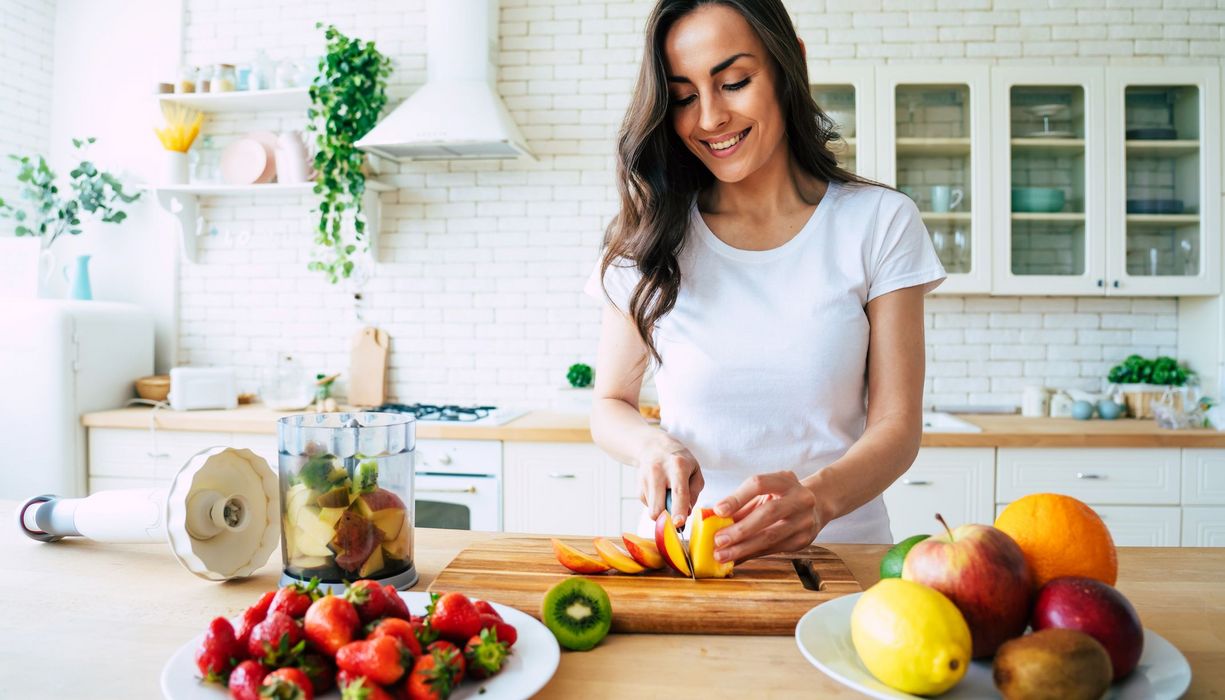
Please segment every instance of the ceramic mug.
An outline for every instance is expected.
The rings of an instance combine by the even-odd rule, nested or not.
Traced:
[[[931,212],[948,212],[958,208],[964,197],[964,192],[960,189],[945,185],[931,186]]]

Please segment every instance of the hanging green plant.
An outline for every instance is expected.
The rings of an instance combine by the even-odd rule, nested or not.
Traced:
[[[334,26],[326,27],[327,54],[320,59],[317,74],[309,90],[311,106],[308,110],[308,130],[316,133],[317,152],[314,159],[314,167],[318,174],[314,192],[320,196],[318,208],[319,217],[315,241],[320,248],[317,259],[308,264],[309,270],[325,272],[331,284],[350,276],[355,265],[351,257],[358,249],[367,250],[366,222],[362,212],[362,199],[366,189],[365,175],[362,170],[365,154],[353,145],[375,125],[388,100],[386,91],[387,79],[391,72],[391,60],[376,50],[374,42],[347,37]],[[353,232],[351,239],[344,235],[345,215],[352,216]]]

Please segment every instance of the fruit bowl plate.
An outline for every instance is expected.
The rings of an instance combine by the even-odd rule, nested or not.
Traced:
[[[813,608],[800,619],[796,627],[796,640],[801,652],[810,663],[835,680],[868,696],[887,700],[921,698],[889,687],[875,679],[860,660],[851,640],[850,619],[852,610],[862,593],[847,595]],[[1188,688],[1191,678],[1191,670],[1185,657],[1170,642],[1148,629],[1144,629],[1144,647],[1138,667],[1129,677],[1113,685],[1105,697],[1109,700],[1162,700],[1179,698]],[[987,661],[974,661],[963,679],[952,689],[939,697],[943,700],[1001,698],[993,683],[991,663]]]
[[[509,700],[530,698],[548,683],[557,669],[560,659],[560,649],[554,635],[538,620],[514,608],[491,602],[496,611],[518,631],[518,638],[501,673],[484,681],[467,680],[449,696],[455,700]],[[163,668],[160,682],[163,696],[169,700],[226,700],[230,695],[221,685],[201,683],[193,655],[205,636],[201,634],[177,649]],[[400,592],[413,615],[424,615],[430,596],[425,592]],[[328,693],[314,696],[320,700],[337,700],[341,696],[337,689]],[[232,620],[237,627],[239,617]]]

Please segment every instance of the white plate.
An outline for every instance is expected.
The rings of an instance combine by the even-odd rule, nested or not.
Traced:
[[[540,690],[554,675],[560,660],[560,649],[554,636],[542,623],[519,610],[493,602],[495,610],[518,631],[518,638],[502,671],[494,677],[481,682],[467,680],[449,697],[460,700],[478,697],[482,700],[505,700],[529,698]],[[178,649],[162,669],[161,682],[163,696],[171,700],[224,700],[230,697],[225,688],[217,684],[203,684],[198,681],[199,674],[193,655],[204,637],[203,633]],[[426,592],[400,592],[413,615],[423,615],[430,598]],[[321,700],[340,698],[339,691],[334,690],[326,694],[315,696]]]
[[[851,641],[850,618],[852,610],[861,593],[841,597],[813,608],[800,619],[796,628],[796,641],[803,655],[816,667],[834,679],[871,697],[883,699],[920,699],[916,696],[895,690],[877,681],[859,659]],[[1143,653],[1136,670],[1123,681],[1113,686],[1105,698],[1112,700],[1166,700],[1180,697],[1190,685],[1191,670],[1184,656],[1171,643],[1146,628]],[[990,661],[974,661],[963,680],[946,694],[939,696],[943,700],[1001,697],[994,687]]]

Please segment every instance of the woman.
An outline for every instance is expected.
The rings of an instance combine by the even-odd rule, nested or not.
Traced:
[[[661,0],[649,18],[643,65],[618,142],[620,211],[607,230],[605,250],[586,291],[605,300],[591,422],[594,439],[610,456],[637,467],[640,495],[652,519],[664,509],[666,490],[672,490],[673,516],[681,523],[697,503],[737,520],[716,537],[716,558],[736,561],[823,541],[892,542],[881,492],[911,465],[919,446],[924,363],[923,296],[945,277],[915,206],[906,196],[840,169],[827,145],[835,127],[809,97],[804,49],[780,0]],[[636,410],[641,380],[652,361],[662,414],[660,427],[649,426]]]

